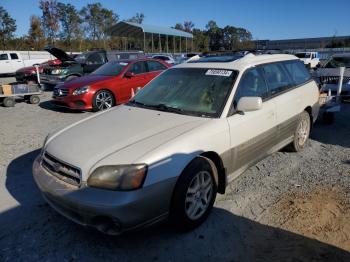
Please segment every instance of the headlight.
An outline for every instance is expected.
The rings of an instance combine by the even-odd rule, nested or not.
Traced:
[[[107,189],[107,190],[124,191],[133,190],[142,187],[144,181],[146,176],[147,170],[147,165],[143,164],[136,164],[134,165],[125,165],[107,166],[103,166],[96,168],[90,176],[87,181],[88,186],[93,187]]]
[[[73,95],[78,95],[86,93],[89,91],[89,86],[83,86],[85,87],[81,87],[74,90]]]
[[[51,74],[56,75],[61,74],[66,72],[68,70],[60,69],[55,69],[51,71]]]
[[[49,137],[49,134],[48,134],[45,139],[43,145],[41,149],[41,150],[40,154],[42,158],[43,155],[45,150],[45,146],[47,141]]]

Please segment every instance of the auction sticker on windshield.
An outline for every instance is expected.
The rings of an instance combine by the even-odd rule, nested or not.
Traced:
[[[231,70],[223,70],[213,69],[209,69],[205,74],[205,75],[216,76],[222,76],[227,77],[231,76],[232,72]]]

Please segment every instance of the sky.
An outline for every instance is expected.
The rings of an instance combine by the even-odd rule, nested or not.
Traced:
[[[139,12],[145,13],[144,24],[156,25],[169,27],[189,19],[194,22],[196,28],[204,29],[209,20],[215,20],[220,27],[231,25],[248,29],[252,34],[254,39],[281,39],[332,36],[350,35],[350,0],[238,0],[168,0],[101,0],[100,3],[105,7],[111,9],[120,16],[121,20],[129,18]],[[42,15],[38,6],[39,0],[0,0],[0,6],[4,7],[17,22],[16,36],[21,36],[27,34],[29,27],[29,17],[34,14]],[[79,0],[63,0],[59,2],[71,3],[79,9],[83,6],[98,1]]]

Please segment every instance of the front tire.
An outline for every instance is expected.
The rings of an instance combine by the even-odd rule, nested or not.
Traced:
[[[309,137],[310,132],[311,128],[311,121],[309,113],[305,111],[303,111],[300,116],[298,124],[294,134],[294,138],[292,143],[288,146],[288,149],[293,152],[298,152],[302,150],[305,146]]]
[[[94,112],[106,110],[114,106],[115,104],[115,100],[113,95],[112,92],[111,92],[107,90],[100,90],[94,95],[92,104]]]
[[[12,97],[5,97],[3,101],[4,108],[5,107],[14,107],[16,102],[14,98]]]
[[[170,209],[170,223],[175,226],[175,228],[182,231],[186,231],[195,228],[205,221],[211,210],[215,201],[217,190],[217,185],[213,169],[215,166],[211,160],[203,157],[197,157],[187,166],[179,178],[175,187],[175,188]]]

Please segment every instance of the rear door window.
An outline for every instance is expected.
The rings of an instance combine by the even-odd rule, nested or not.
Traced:
[[[10,53],[10,56],[12,60],[18,60],[19,59],[17,54],[15,53]]]
[[[156,71],[164,70],[167,68],[164,65],[156,61],[147,61],[148,69],[149,72]]]
[[[284,65],[286,69],[291,77],[295,85],[299,85],[304,83],[309,80],[310,80],[311,77],[303,62],[302,62],[298,60],[293,60],[295,61],[289,61],[284,63]]]
[[[268,86],[270,93],[271,96],[273,96],[284,91],[288,89],[294,85],[293,81],[290,78],[285,68],[284,68],[282,63],[273,63],[271,64],[267,64],[262,66],[266,81],[267,81]]]

